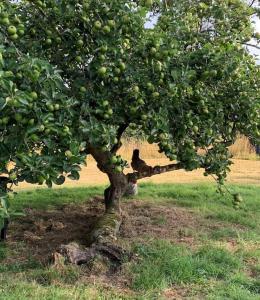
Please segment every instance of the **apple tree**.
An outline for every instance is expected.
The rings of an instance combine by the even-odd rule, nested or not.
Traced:
[[[32,0],[15,3],[4,0],[1,9],[1,109],[0,113],[1,151],[0,167],[2,172],[8,174],[10,180],[38,183],[64,183],[66,173],[77,180],[80,165],[89,154],[96,160],[98,168],[108,176],[111,185],[105,192],[106,212],[118,214],[121,199],[129,183],[145,177],[179,169],[190,171],[199,168],[205,168],[205,175],[216,175],[219,182],[223,184],[231,163],[228,148],[235,140],[238,134],[243,134],[257,140],[260,135],[259,68],[245,45],[253,38],[259,39],[259,35],[254,32],[250,17],[258,11],[241,0],[210,0],[150,1],[112,0],[108,1],[92,0]],[[161,152],[173,162],[169,165],[152,167],[146,165],[135,151],[132,163],[135,172],[125,174],[126,161],[116,154],[122,144],[122,136],[130,131],[133,136],[143,136],[148,142],[157,144]],[[9,174],[5,164],[12,160],[15,166]],[[147,16],[152,16],[152,21],[156,20],[154,26],[147,26]]]

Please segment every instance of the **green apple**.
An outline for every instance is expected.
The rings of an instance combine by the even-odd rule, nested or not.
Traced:
[[[103,45],[100,47],[100,51],[103,53],[107,52],[108,48],[108,46],[107,45]]]
[[[104,34],[105,33],[110,33],[111,29],[110,26],[106,25],[103,27]]]
[[[11,34],[9,38],[14,41],[15,39],[16,41],[19,37],[18,34],[13,34],[12,36]]]
[[[82,63],[82,57],[78,55],[78,56],[75,57],[76,62],[80,63],[81,61]]]
[[[110,162],[111,160],[111,164],[116,164],[118,161],[116,156],[112,156]]]
[[[108,108],[107,114],[111,116],[113,114],[113,110],[110,108],[109,110]]]
[[[139,93],[140,89],[137,85],[135,86],[133,86],[133,92],[135,93]]]
[[[23,118],[21,114],[17,113],[15,115],[15,119],[17,122],[21,122]]]
[[[43,124],[39,126],[39,131],[42,132],[45,130],[45,126]]]
[[[36,100],[38,98],[38,94],[34,91],[30,93],[30,97],[34,100]]]
[[[51,45],[52,44],[52,40],[49,38],[47,38],[45,42],[47,46],[48,45]]]
[[[100,21],[96,21],[94,24],[95,29],[101,29],[102,25]]]
[[[98,75],[103,76],[106,74],[107,70],[107,68],[105,67],[100,67],[98,70]]]
[[[152,95],[153,98],[158,98],[160,96],[159,92],[153,92]]]
[[[138,104],[140,105],[144,105],[145,103],[145,101],[141,98],[140,97],[137,101]]]
[[[141,118],[144,122],[145,121],[148,119],[148,116],[144,114],[142,116],[141,114]]]
[[[123,170],[124,169],[120,166],[116,166],[115,169],[115,170],[117,173],[121,173]]]
[[[7,31],[9,35],[13,35],[17,33],[17,30],[15,26],[12,25],[8,27]]]
[[[60,108],[60,105],[58,103],[54,105],[54,109],[57,110],[61,109]]]
[[[108,25],[111,27],[115,27],[116,23],[114,20],[108,20]]]
[[[70,150],[66,150],[65,152],[65,156],[68,158],[71,158],[73,155],[71,151]]]
[[[80,87],[80,92],[82,93],[86,93],[87,89],[83,86]]]
[[[82,47],[84,45],[84,41],[81,39],[79,39],[76,44],[78,47]]]
[[[10,24],[9,18],[7,17],[2,18],[0,19],[0,23],[3,25],[7,25],[6,26]]]
[[[119,65],[119,67],[123,72],[126,68],[126,66],[124,62],[120,62]]]
[[[106,100],[105,99],[102,103],[102,106],[105,107],[109,105],[109,102]]]

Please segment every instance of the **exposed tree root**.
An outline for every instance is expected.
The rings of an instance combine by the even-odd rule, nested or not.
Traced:
[[[100,267],[102,266],[102,270],[110,271],[111,267],[116,268],[120,266],[125,261],[129,260],[131,257],[130,253],[121,247],[115,244],[117,234],[119,230],[122,220],[120,213],[110,212],[111,213],[106,213],[96,222],[94,227],[88,237],[89,247],[82,247],[78,244],[74,242],[65,245],[61,245],[53,255],[54,265],[59,266],[66,264],[72,264],[79,265],[86,264],[90,269]]]

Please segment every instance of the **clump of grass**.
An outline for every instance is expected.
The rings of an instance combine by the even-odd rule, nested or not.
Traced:
[[[28,281],[35,282],[41,285],[46,286],[54,284],[75,284],[80,277],[81,275],[80,269],[77,267],[68,265],[61,269],[57,269],[52,267],[45,269],[36,269],[29,273],[27,277]]]
[[[134,288],[138,290],[145,290],[156,289],[161,290],[168,287],[173,284],[200,283],[211,278],[218,279],[218,280],[227,278],[231,273],[237,270],[241,267],[241,260],[224,249],[216,247],[203,247],[193,253],[191,250],[181,246],[173,245],[169,242],[164,240],[158,240],[149,245],[139,245],[136,249],[141,258],[140,262],[133,267],[134,278],[133,283]]]

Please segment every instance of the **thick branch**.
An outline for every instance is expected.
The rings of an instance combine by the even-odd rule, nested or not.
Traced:
[[[183,167],[180,162],[176,164],[171,164],[163,166],[159,166],[151,167],[150,171],[140,172],[135,172],[127,174],[127,176],[128,182],[132,182],[140,179],[153,176],[159,174],[172,171],[178,170],[183,168]]]
[[[117,143],[112,147],[111,152],[111,153],[115,153],[119,150],[122,145],[121,140],[123,134],[127,128],[128,126],[128,124],[124,124],[122,125],[118,128],[117,137]]]

